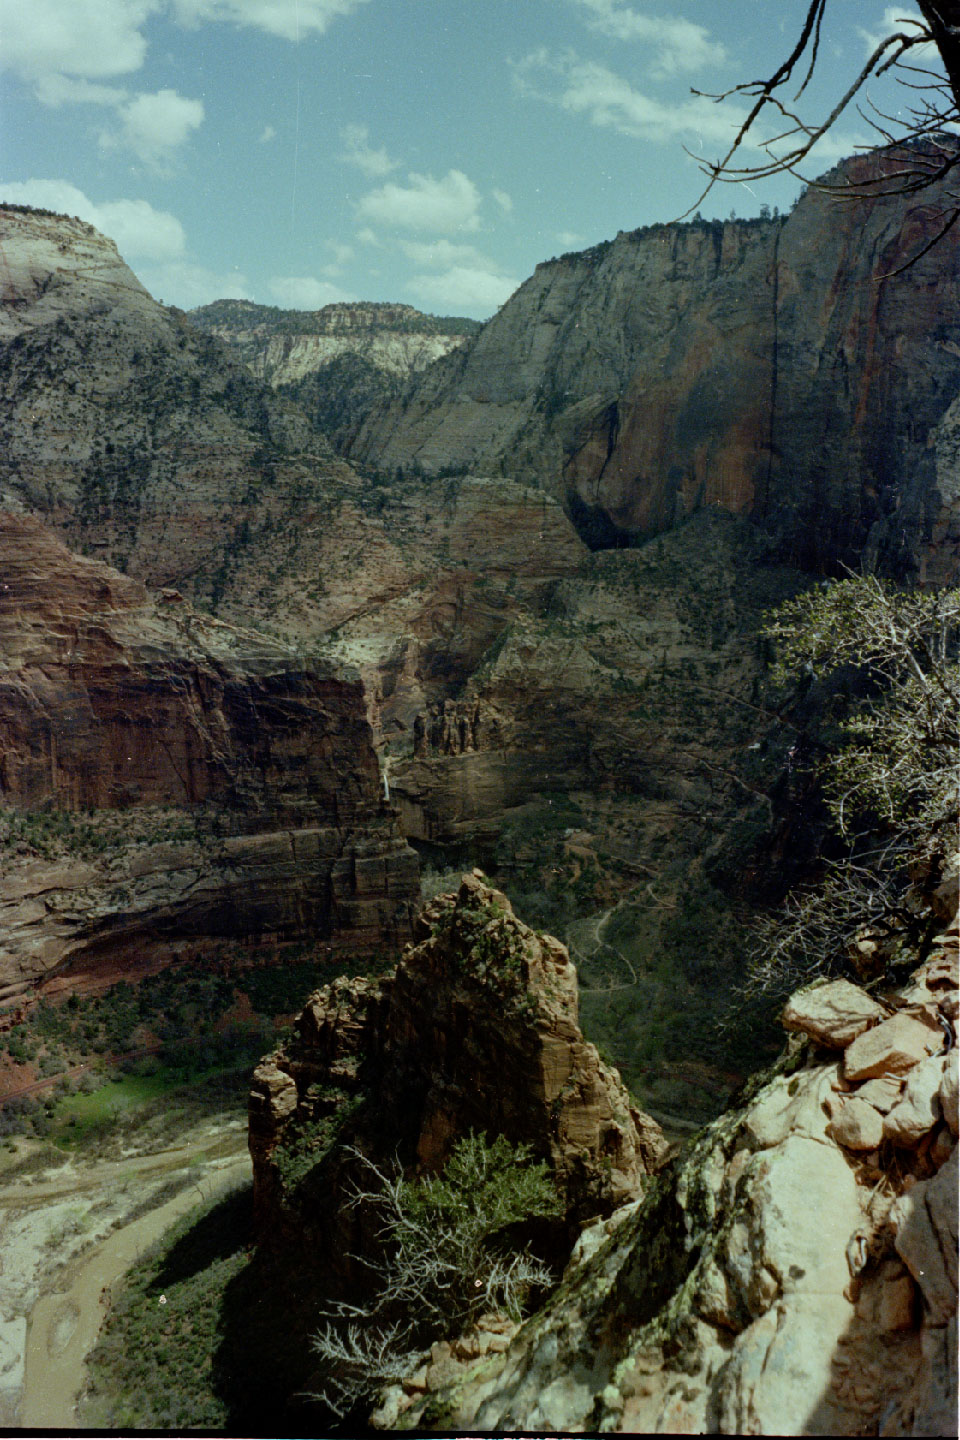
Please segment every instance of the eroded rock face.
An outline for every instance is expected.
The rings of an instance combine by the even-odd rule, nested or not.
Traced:
[[[599,546],[663,531],[700,506],[715,507],[765,520],[787,536],[792,553],[803,566],[829,565],[867,550],[894,568],[916,568],[935,533],[941,574],[945,547],[956,539],[955,424],[943,420],[960,387],[957,353],[960,243],[951,237],[893,280],[890,273],[920,250],[934,220],[929,197],[840,203],[810,189],[789,216],[779,220],[656,226],[542,265],[467,348],[437,364],[387,413],[371,415],[352,453],[386,469],[417,464],[430,473],[451,466],[496,470],[539,483],[565,500],[583,535]],[[876,160],[859,156],[828,178],[837,183],[861,180]]]
[[[190,312],[190,321],[224,341],[252,372],[282,394],[295,400],[341,453],[353,444],[363,420],[375,409],[385,408],[402,390],[404,382],[465,343],[480,327],[479,322],[426,316],[408,305],[370,302],[330,304],[315,312],[280,310],[246,301],[222,300]]]
[[[667,1148],[657,1124],[637,1110],[618,1077],[583,1038],[577,1023],[577,975],[564,947],[551,937],[537,934],[515,917],[507,899],[475,874],[465,876],[458,894],[433,901],[418,918],[419,943],[406,949],[393,975],[381,981],[338,981],[311,997],[295,1026],[297,1038],[257,1068],[251,1093],[250,1128],[257,1205],[263,1238],[270,1239],[271,1213],[288,1205],[275,1155],[314,1114],[318,1095],[331,1088],[364,1097],[364,1105],[341,1138],[357,1135],[368,1152],[374,1136],[389,1137],[389,1148],[415,1169],[432,1173],[441,1169],[454,1143],[471,1129],[529,1144],[550,1164],[572,1219],[606,1213],[639,1195],[644,1178],[662,1164]],[[308,1204],[301,1205],[301,1222],[309,1231],[319,1222]]]
[[[186,939],[266,935],[332,938],[347,934],[364,950],[408,935],[412,900],[417,888],[417,861],[400,837],[392,812],[384,808],[361,686],[329,668],[303,666],[278,644],[199,615],[174,591],[150,599],[141,584],[96,561],[73,556],[38,520],[0,510],[0,802],[20,816],[24,842],[8,841],[0,882],[0,986],[7,998],[52,977],[85,973],[125,952],[142,962],[145,951]],[[55,857],[43,859],[28,842],[29,817],[41,806],[67,816],[82,809],[120,817],[106,825],[111,844],[71,855],[69,837]]]
[[[468,1357],[432,1385],[427,1378],[386,1393],[373,1421],[397,1428],[639,1433],[951,1435],[956,1430],[957,1146],[942,1099],[956,1092],[956,1050],[939,1021],[949,1008],[957,975],[956,940],[948,934],[907,988],[928,998],[911,1004],[951,1048],[934,1057],[917,1056],[902,1076],[898,1048],[879,1077],[852,1084],[835,1040],[792,1039],[783,1061],[745,1104],[705,1129],[686,1156],[662,1173],[639,1202],[582,1236],[559,1290],[541,1312],[523,1323],[502,1354]],[[886,1121],[910,1098],[924,1125],[893,1134]],[[870,997],[841,994],[837,1028],[869,1010]],[[809,992],[791,1006],[791,1020],[810,1009]],[[875,1015],[866,1036],[890,1023]],[[819,1005],[812,1022],[822,1030],[825,1008]],[[873,1147],[862,1142],[872,1124]]]

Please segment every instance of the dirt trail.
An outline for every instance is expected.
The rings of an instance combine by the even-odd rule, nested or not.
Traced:
[[[105,1315],[106,1291],[172,1223],[198,1205],[197,1188],[192,1186],[162,1206],[110,1235],[58,1278],[58,1289],[41,1297],[34,1306],[28,1323],[24,1383],[20,1411],[20,1426],[42,1429],[77,1430],[76,1401],[85,1381],[85,1359],[95,1343]],[[208,1170],[201,1183],[205,1201],[233,1187],[250,1174],[250,1158],[245,1152],[218,1162]]]

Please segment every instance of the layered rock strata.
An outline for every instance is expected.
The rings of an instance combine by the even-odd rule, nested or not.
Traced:
[[[291,385],[316,373],[346,355],[356,356],[387,375],[405,377],[422,370],[437,359],[460,347],[481,324],[457,318],[448,325],[441,319],[425,315],[408,305],[388,303],[346,302],[327,305],[314,312],[282,310],[245,301],[224,300],[188,312],[193,324],[227,342],[253,373],[276,388]]]
[[[94,560],[74,556],[37,520],[0,510],[0,801],[6,809],[4,865],[0,886],[0,985],[6,998],[68,972],[75,978],[127,955],[132,965],[157,948],[169,955],[178,942],[223,937],[334,938],[345,935],[360,950],[399,941],[408,933],[418,865],[384,806],[361,685],[333,669],[299,664],[284,646],[200,615],[173,590],[151,599],[140,583]]]
[[[905,990],[878,1000],[845,981],[818,986],[793,998],[784,1020],[795,1033],[782,1060],[742,1105],[713,1123],[637,1202],[583,1233],[556,1296],[492,1352],[476,1335],[447,1347],[443,1360],[385,1394],[374,1421],[384,1428],[654,1433],[953,1435],[957,1396],[957,919],[951,919]]]
[[[363,420],[375,409],[386,406],[399,393],[405,381],[461,346],[480,328],[479,322],[426,316],[407,305],[364,302],[331,304],[313,312],[281,310],[244,301],[222,300],[190,312],[191,322],[224,341],[254,375],[299,404],[319,428],[341,452],[352,446]]]
[[[588,542],[599,547],[661,532],[697,508],[716,507],[764,521],[785,537],[792,557],[808,568],[854,563],[864,549],[894,570],[913,569],[953,531],[951,484],[936,474],[934,443],[937,427],[960,390],[960,241],[953,232],[922,255],[939,224],[938,194],[841,201],[812,188],[786,218],[664,225],[618,235],[615,241],[544,263],[470,344],[432,367],[388,410],[371,414],[350,454],[383,469],[502,471],[561,497]],[[837,186],[855,185],[883,161],[865,155],[847,162],[825,179]]]

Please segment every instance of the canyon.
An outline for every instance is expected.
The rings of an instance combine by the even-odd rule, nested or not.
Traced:
[[[852,1434],[865,1417],[891,1434],[942,1426],[955,1378],[956,1273],[947,1214],[955,1188],[956,1058],[937,1016],[954,1025],[956,922],[948,897],[920,893],[940,940],[906,990],[868,1013],[863,1038],[907,1012],[938,1043],[903,1067],[894,1096],[854,1071],[855,1036],[803,1019],[783,1058],[725,1111],[729,1092],[783,1043],[772,1017],[745,1011],[719,1029],[743,963],[748,920],[816,870],[825,821],[810,765],[836,715],[830,686],[776,687],[761,626],[772,607],[852,566],[908,583],[955,582],[960,551],[960,244],[956,227],[927,252],[937,195],[835,203],[811,188],[787,217],[654,226],[545,263],[483,327],[395,306],[334,306],[305,315],[225,299],[188,316],[153,301],[106,238],[78,219],[0,206],[0,1021],[8,1028],[39,1000],[56,1002],[172,966],[199,973],[227,948],[245,964],[295,942],[342,973],[306,1001],[292,1032],[255,1071],[249,1117],[259,1252],[237,1296],[272,1295],[259,1360],[278,1408],[312,1376],[308,1336],[319,1299],[362,1291],[360,1253],[376,1253],[371,1218],[340,1204],[357,1175],[353,1146],[421,1177],[438,1171],[459,1135],[477,1129],[531,1146],[558,1184],[563,1219],[537,1236],[565,1278],[528,1321],[438,1341],[416,1372],[379,1397],[381,1428],[768,1429],[779,1420]],[[787,1195],[802,1174],[836,1218],[825,1238]],[[887,1125],[908,1101],[930,1120],[908,1135]],[[847,1274],[844,1245],[862,1231],[870,1262]],[[685,1155],[676,1137],[710,1121]],[[855,184],[863,157],[834,173]]]

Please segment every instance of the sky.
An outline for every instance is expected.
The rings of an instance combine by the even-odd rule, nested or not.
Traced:
[[[342,0],[0,0],[0,198],[80,216],[114,239],[125,260],[156,299],[187,309],[227,296],[302,310],[348,300],[398,300],[437,315],[490,316],[541,261],[698,208],[706,218],[757,215],[763,204],[788,209],[801,187],[791,176],[719,187],[699,201],[704,181],[695,156],[718,157],[744,108],[736,96],[719,105],[705,96],[771,73],[789,51],[803,21],[805,0]],[[816,75],[804,99],[812,115],[842,92],[896,17],[917,12],[879,0],[830,0]],[[808,170],[814,176],[873,139],[869,125],[851,106],[819,149]],[[870,85],[869,99],[894,114],[904,103],[904,88],[888,78]]]

